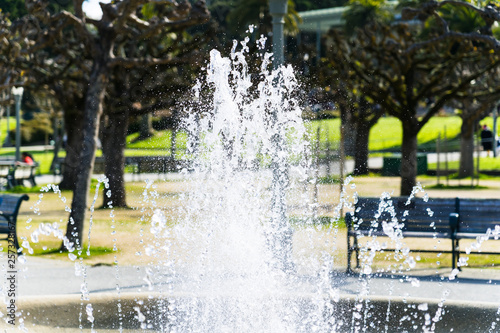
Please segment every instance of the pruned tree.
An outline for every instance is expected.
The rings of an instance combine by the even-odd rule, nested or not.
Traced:
[[[401,195],[409,195],[416,184],[417,164],[417,135],[426,123],[447,103],[469,89],[471,83],[480,78],[498,65],[500,60],[492,50],[492,44],[478,44],[465,33],[449,32],[441,34],[424,34],[423,26],[402,22],[389,25],[373,24],[370,29],[357,30],[354,40],[349,40],[336,31],[331,34],[333,47],[338,49],[336,62],[344,64],[362,83],[363,93],[383,108],[385,112],[401,120],[403,129],[401,173]],[[477,63],[481,62],[483,66],[475,67],[466,74],[457,70],[466,63]],[[427,101],[431,101],[426,107],[422,117],[417,114],[418,107]],[[455,45],[459,41],[459,48]]]
[[[156,111],[176,108],[185,97],[195,81],[198,73],[204,63],[204,47],[211,35],[206,31],[202,34],[187,34],[180,31],[173,39],[172,32],[166,37],[162,35],[154,36],[142,45],[138,44],[124,46],[128,54],[134,54],[138,57],[153,53],[159,58],[166,57],[175,57],[179,60],[174,63],[149,67],[133,68],[126,71],[116,68],[113,73],[112,80],[108,86],[105,103],[106,107],[103,120],[102,134],[103,152],[105,159],[105,175],[109,179],[110,197],[103,196],[103,206],[106,207],[108,201],[112,202],[113,207],[127,207],[124,178],[124,153],[129,119],[151,114]]]
[[[62,249],[69,250],[82,245],[83,228],[87,206],[91,174],[93,169],[101,115],[103,114],[104,98],[114,68],[128,69],[173,64],[183,60],[176,57],[156,57],[152,54],[138,57],[120,51],[120,46],[125,43],[141,43],[157,35],[179,31],[188,27],[206,22],[210,16],[203,0],[191,5],[186,1],[178,3],[172,0],[154,1],[161,14],[147,19],[141,15],[141,11],[148,1],[144,0],[128,0],[104,4],[100,3],[103,13],[102,18],[98,20],[86,17],[82,9],[83,0],[73,0],[75,14],[63,10],[54,14],[47,10],[47,1],[39,0],[26,0],[27,8],[36,31],[32,35],[33,45],[28,49],[28,54],[39,53],[57,43],[71,39],[66,52],[81,55],[90,63],[90,69],[84,99],[82,137],[78,161],[77,176],[66,235],[67,241],[62,245]],[[52,57],[56,58],[62,55],[53,53]]]
[[[321,66],[319,77],[321,82],[331,87],[331,90],[335,92],[333,98],[335,104],[340,111],[341,125],[344,129],[344,148],[347,154],[354,156],[355,163],[353,173],[355,175],[365,175],[369,173],[368,165],[369,149],[369,135],[372,128],[384,114],[384,110],[372,100],[364,94],[363,82],[358,81],[358,77],[342,62],[337,62],[338,58],[332,54],[338,51],[334,48],[327,48],[325,59]]]
[[[460,159],[458,173],[459,178],[474,176],[474,135],[477,131],[478,122],[497,106],[500,95],[499,83],[500,75],[499,68],[495,68],[471,84],[470,90],[458,95],[451,105],[460,109],[459,114],[462,119],[460,141]],[[481,66],[480,62],[473,64],[469,64],[469,66]],[[469,67],[462,70],[469,71]]]

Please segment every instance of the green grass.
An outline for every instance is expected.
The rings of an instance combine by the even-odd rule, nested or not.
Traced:
[[[461,120],[459,116],[451,116],[449,117],[434,117],[424,126],[418,135],[419,149],[435,150],[435,142],[440,134],[442,138],[446,137],[450,141],[456,139],[460,132]],[[383,117],[378,122],[370,131],[370,138],[369,147],[370,151],[396,150],[400,150],[402,139],[402,126],[399,119],[392,117]],[[309,131],[314,138],[316,138],[318,125],[321,128],[320,133],[320,141],[323,146],[328,142],[333,149],[337,149],[338,143],[340,139],[340,119],[332,119],[308,122],[307,126]]]
[[[37,256],[46,257],[54,259],[66,259],[71,255],[66,252],[63,252],[58,249],[50,249],[50,243],[48,247],[42,242],[37,244],[37,246],[33,248],[33,255]],[[90,246],[90,256],[87,252],[88,244],[84,243],[84,248],[80,251],[75,250],[72,254],[76,255],[77,258],[88,259],[91,257],[96,257],[100,256],[107,255],[114,252],[113,248],[109,247],[99,246]]]
[[[3,144],[5,141],[7,134],[7,118],[5,117],[6,118],[2,118],[0,122],[0,145],[4,145]],[[16,122],[15,117],[10,117],[9,122],[9,124],[10,130],[14,130],[16,127]],[[14,143],[13,140],[12,143]]]
[[[166,130],[164,131],[156,131],[153,136],[147,139],[138,141],[137,139],[140,133],[134,133],[128,136],[127,137],[127,149],[156,149],[167,150],[169,155],[172,141],[172,130]],[[185,149],[187,140],[187,133],[180,131],[176,133],[176,149]]]
[[[485,171],[500,170],[500,156],[499,158],[489,157],[481,157],[479,163],[480,169],[481,171]],[[448,169],[453,170],[457,170],[459,167],[459,161],[449,161],[448,164]],[[428,166],[429,169],[437,169],[437,163],[429,163]],[[440,169],[443,170],[445,169],[445,161],[441,160],[440,163]],[[476,163],[477,159],[474,159],[474,163]]]
[[[340,179],[338,176],[332,175],[326,175],[328,176],[320,177],[318,179],[318,184],[338,184],[340,183]]]
[[[419,149],[426,151],[435,151],[437,136],[446,137],[447,141],[453,143],[456,150],[458,143],[458,136],[460,132],[461,118],[456,116],[448,117],[434,117],[425,125],[418,135]],[[371,152],[380,152],[399,151],[401,147],[402,137],[401,121],[393,117],[383,117],[371,130],[369,148]],[[172,130],[164,131],[156,131],[153,136],[145,140],[137,141],[138,132],[127,136],[127,148],[125,152],[125,156],[170,156]],[[320,142],[323,148],[328,144],[333,150],[338,149],[340,137],[340,118],[312,121],[306,123],[310,136],[315,140],[318,127],[320,127]],[[51,152],[30,151],[29,146],[24,146],[21,150],[31,152],[40,166],[39,173],[44,174],[50,173],[50,166],[53,156]],[[184,153],[187,143],[187,134],[179,130],[176,137],[177,159],[185,158]],[[500,169],[500,159],[481,159],[481,170],[487,170]],[[4,142],[6,133],[6,122],[5,118],[0,121],[0,142]],[[13,157],[15,153],[15,148],[11,147],[2,149],[0,156],[8,156]],[[492,126],[493,120],[489,117],[480,122]],[[11,117],[10,127],[15,129],[15,120]],[[449,168],[456,168],[457,161],[449,164]],[[65,157],[65,152],[61,151],[58,157]],[[102,152],[98,150],[95,156],[102,156]],[[430,168],[435,168],[431,163]]]
[[[475,186],[469,185],[449,185],[441,184],[437,184],[435,185],[427,186],[427,188],[433,189],[452,190],[473,190],[484,189],[488,189],[488,187],[486,186],[479,186],[473,185]]]

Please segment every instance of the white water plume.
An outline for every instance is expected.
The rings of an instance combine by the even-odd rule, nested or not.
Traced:
[[[154,214],[151,232],[160,245],[145,251],[162,257],[161,252],[167,255],[148,277],[152,286],[160,282],[159,276],[184,277],[184,291],[188,297],[177,297],[179,290],[169,295],[166,318],[170,332],[326,332],[329,322],[324,316],[330,300],[319,291],[329,283],[310,284],[301,282],[297,269],[301,264],[293,257],[292,239],[293,235],[289,208],[294,200],[306,207],[311,206],[310,195],[304,192],[310,166],[303,156],[308,147],[305,127],[301,117],[302,112],[295,97],[298,86],[291,66],[269,71],[271,54],[263,54],[259,73],[254,73],[247,62],[248,50],[247,40],[239,45],[235,43],[230,57],[223,57],[218,51],[212,50],[205,81],[201,80],[194,88],[195,101],[188,111],[184,126],[188,133],[188,154],[194,162],[182,171],[188,175],[193,186],[186,197],[182,221],[171,228],[167,227],[166,213],[158,209]],[[317,262],[309,276],[328,278],[328,274],[323,274],[331,265],[331,256],[323,255]],[[308,292],[308,298],[297,296]]]

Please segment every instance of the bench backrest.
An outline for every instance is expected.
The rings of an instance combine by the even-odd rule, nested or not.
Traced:
[[[2,194],[0,197],[0,213],[1,211],[0,220],[0,233],[9,233],[8,222],[9,222],[8,217],[14,222],[16,220],[21,204],[23,200],[29,200],[28,195],[24,194]]]
[[[500,225],[500,199],[466,199],[460,198],[458,211],[459,215],[459,219],[458,232],[473,233],[486,233],[488,229],[495,229],[495,225]]]
[[[6,177],[10,174],[11,166],[9,165],[0,165],[0,177]]]
[[[33,176],[34,175],[34,171],[36,167],[37,166],[31,165],[17,165],[19,166],[15,166],[14,173],[14,178],[17,179],[27,179]]]
[[[400,224],[405,223],[401,230],[403,231],[434,233],[450,233],[449,214],[455,212],[456,208],[456,198],[438,198],[425,200],[421,198],[413,198],[409,203],[407,198],[399,197],[395,197],[387,199],[364,197],[359,197],[355,207],[354,215],[350,217],[352,220],[352,226],[357,230],[370,230],[383,231],[382,221],[390,222],[394,221]]]

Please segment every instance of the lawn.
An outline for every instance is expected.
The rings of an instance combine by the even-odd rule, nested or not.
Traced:
[[[424,126],[418,135],[419,149],[435,151],[435,143],[438,137],[445,138],[450,141],[456,139],[460,132],[461,120],[458,116],[452,116],[448,117],[434,117]],[[369,150],[373,151],[396,150],[399,152],[402,140],[402,127],[399,119],[392,117],[382,117],[370,132]],[[308,128],[311,133],[317,133],[317,128],[320,127],[320,140],[324,146],[328,141],[330,146],[336,148],[340,139],[340,119],[335,119],[308,122]]]
[[[457,149],[461,120],[457,115],[448,117],[434,117],[425,125],[418,135],[419,149],[425,151],[435,151],[438,136],[452,143],[453,147],[448,149]],[[399,151],[402,140],[402,133],[401,122],[393,117],[384,117],[370,130],[370,137],[369,148],[372,152]],[[133,133],[127,137],[127,148],[125,152],[125,156],[169,156],[171,152],[172,130],[156,131],[153,137],[143,140],[137,140],[138,133]],[[340,118],[324,120],[312,121],[305,123],[311,138],[315,139],[318,127],[320,128],[320,142],[324,148],[328,143],[332,149],[338,149],[338,144],[340,137]],[[50,173],[50,166],[53,156],[51,151],[33,151],[27,146],[21,149],[31,152],[40,164],[40,174]],[[182,158],[187,142],[187,134],[180,130],[176,135],[177,158]],[[481,161],[482,169],[488,170],[497,168],[493,161]],[[6,131],[6,120],[2,119],[0,123],[0,140],[4,140]],[[0,155],[13,157],[16,149],[12,148],[2,148]],[[486,117],[482,122],[492,126],[493,120]],[[65,157],[65,152],[61,150],[59,157]],[[11,129],[15,127],[15,121],[10,122]],[[98,149],[96,156],[102,156],[102,152]]]
[[[496,171],[500,170],[500,156],[496,158],[492,156],[490,157],[481,157],[479,163],[480,171],[492,171],[496,170]],[[458,170],[459,166],[459,161],[447,161],[448,169],[453,170]],[[442,157],[439,166],[441,170],[445,170],[445,164],[444,157]],[[437,169],[437,163],[429,163],[428,166],[429,169]],[[477,158],[474,158],[474,163],[477,164]]]

